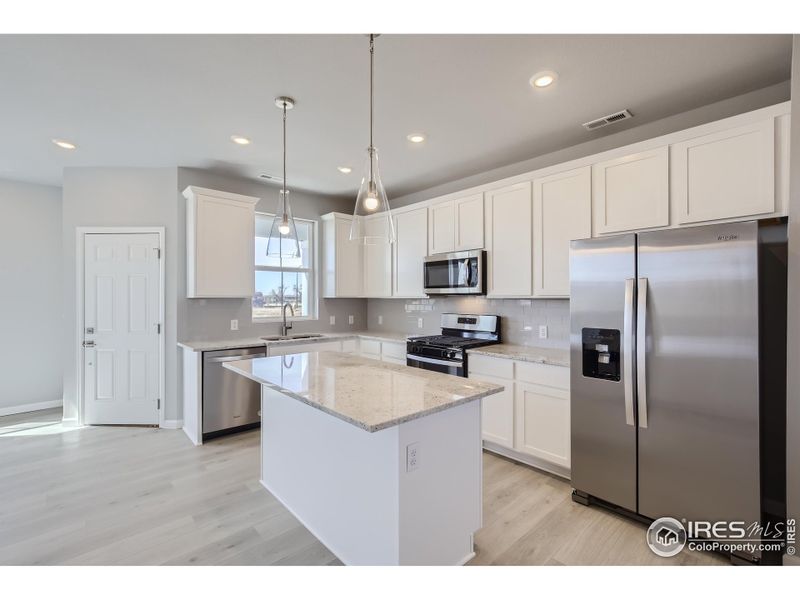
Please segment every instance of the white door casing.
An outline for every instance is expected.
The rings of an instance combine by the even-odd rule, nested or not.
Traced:
[[[92,346],[82,348],[83,394],[83,424],[136,424],[153,425],[159,423],[161,376],[161,320],[160,233],[86,233],[83,237],[83,339]]]

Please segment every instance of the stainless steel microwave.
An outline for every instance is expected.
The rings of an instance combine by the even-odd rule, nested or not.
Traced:
[[[424,292],[430,295],[451,295],[462,294],[481,295],[486,293],[485,275],[486,271],[486,252],[481,250],[466,251],[433,255],[425,258],[424,263]]]

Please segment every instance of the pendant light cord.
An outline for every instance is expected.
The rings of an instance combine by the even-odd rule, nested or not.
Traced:
[[[370,132],[369,155],[370,160],[369,169],[369,183],[374,185],[373,172],[373,160],[374,153],[373,140],[374,118],[374,34],[370,34]]]
[[[284,216],[286,213],[286,127],[287,111],[286,100],[283,103],[283,199],[282,206]]]

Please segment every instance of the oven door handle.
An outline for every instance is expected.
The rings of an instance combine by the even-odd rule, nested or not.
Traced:
[[[452,361],[436,359],[428,357],[424,357],[417,355],[407,354],[407,359],[415,360],[420,362],[439,365],[457,367],[461,365],[460,361]]]

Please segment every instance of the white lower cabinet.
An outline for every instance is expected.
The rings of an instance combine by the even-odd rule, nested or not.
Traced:
[[[503,391],[487,397],[482,400],[482,434],[484,440],[512,449],[514,445],[514,381],[482,375],[470,377],[479,381],[506,386]]]
[[[570,468],[570,418],[569,391],[521,382],[515,382],[515,449],[520,452],[534,456],[557,465]]]
[[[570,464],[570,420],[569,367],[550,365],[470,354],[468,363],[470,379],[505,385],[504,391],[482,399],[482,437],[490,449],[530,464],[565,476],[569,474]]]

